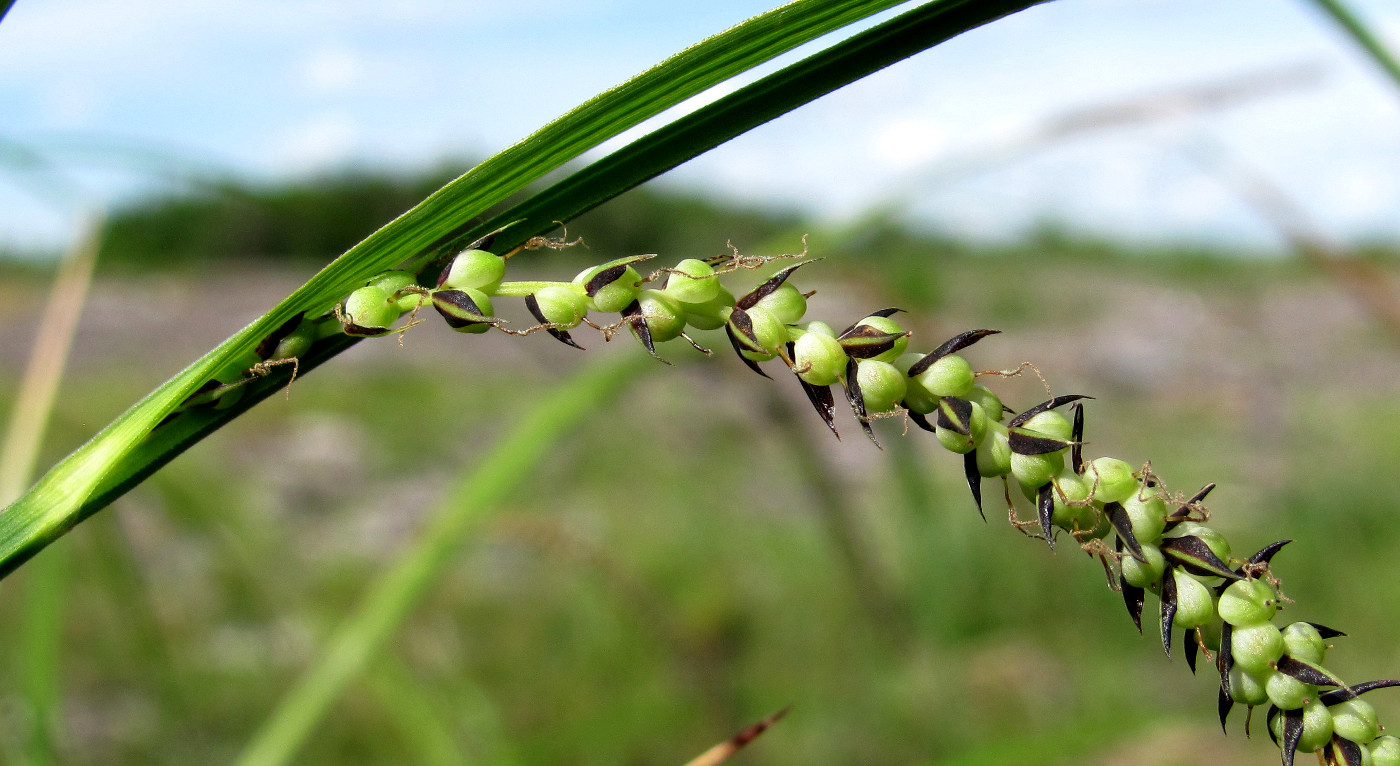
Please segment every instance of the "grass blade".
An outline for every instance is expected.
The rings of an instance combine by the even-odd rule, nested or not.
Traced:
[[[1313,0],[1316,4],[1344,29],[1353,39],[1362,48],[1383,68],[1397,86],[1400,86],[1400,62],[1360,18],[1354,13],[1340,0]]]
[[[325,652],[286,695],[237,761],[240,766],[271,766],[290,762],[300,745],[349,682],[359,676],[440,575],[469,535],[496,512],[509,493],[526,481],[564,435],[607,400],[619,394],[629,379],[654,363],[642,355],[600,359],[542,399],[478,465],[445,493],[444,499],[418,538],[374,584],[359,607],[332,635]]]
[[[587,150],[678,103],[775,56],[836,29],[897,4],[894,0],[798,0],[694,45],[623,84],[591,99],[518,143],[478,165],[349,250],[271,310],[142,399],[60,463],[0,516],[0,577],[12,570],[102,506],[88,503],[95,493],[116,486],[129,486],[129,480],[155,469],[134,464],[110,481],[108,475],[142,445],[153,428],[199,386],[301,310],[320,316],[367,278],[432,248],[508,197]],[[197,440],[188,429],[166,444],[174,452]],[[169,459],[166,452],[146,451],[147,465]]]

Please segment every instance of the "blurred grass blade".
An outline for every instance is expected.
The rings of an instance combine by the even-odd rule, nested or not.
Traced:
[[[441,706],[428,696],[410,670],[399,657],[387,652],[374,663],[368,678],[369,686],[378,698],[379,706],[392,725],[399,730],[400,738],[417,766],[464,766],[471,763],[453,737],[451,726],[444,718]]]
[[[632,79],[588,101],[513,146],[488,159],[354,246],[271,310],[142,399],[60,463],[0,516],[0,577],[8,573],[101,506],[87,503],[113,469],[142,444],[152,429],[198,387],[300,311],[320,316],[363,281],[431,248],[524,187],[604,141],[729,78],[797,46],[898,3],[893,0],[798,0],[694,45]],[[181,438],[164,446],[175,452],[192,442]],[[143,475],[141,466],[131,466],[125,476]],[[148,460],[160,461],[166,453],[146,454]]]
[[[716,745],[686,764],[686,766],[717,766],[728,760],[732,756],[759,736],[787,714],[791,708],[787,707],[750,726],[726,741]]]
[[[418,537],[373,585],[356,611],[332,633],[326,650],[277,706],[236,763],[242,766],[271,766],[290,762],[301,744],[349,682],[361,674],[446,568],[470,534],[497,512],[508,495],[528,480],[570,430],[613,397],[619,396],[631,378],[656,364],[643,355],[631,354],[618,358],[604,357],[552,390],[468,473],[450,488]]]
[[[20,493],[32,476],[66,366],[77,325],[88,294],[103,227],[103,215],[94,212],[87,217],[79,235],[60,263],[34,339],[34,345],[17,393],[0,450],[0,503],[8,503]],[[60,736],[60,668],[62,621],[69,552],[59,548],[40,558],[23,585],[23,613],[17,653],[19,684],[29,711],[25,732],[21,732],[23,754],[15,762],[37,766],[59,763],[56,741]]]
[[[1314,0],[1315,3],[1335,21],[1384,69],[1396,85],[1400,87],[1400,62],[1361,18],[1354,13],[1342,0]]]

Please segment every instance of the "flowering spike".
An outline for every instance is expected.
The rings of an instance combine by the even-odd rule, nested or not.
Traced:
[[[1250,557],[1249,561],[1253,564],[1258,564],[1269,563],[1277,552],[1293,541],[1289,540],[1280,540],[1266,546]]]
[[[829,386],[819,386],[811,384],[799,377],[799,382],[814,408],[839,441],[840,436],[834,423],[835,410],[834,399]],[[794,342],[787,342],[788,357],[794,356]]]
[[[763,377],[772,379],[758,365],[754,360],[750,359],[742,353],[747,349],[747,342],[758,344],[753,332],[752,323],[747,314],[739,309],[735,309],[725,324],[726,333],[736,353],[745,364],[756,373]],[[740,333],[747,329],[747,337],[742,340],[740,335],[734,330],[737,325]]]
[[[1037,498],[1038,516],[1042,531],[1051,549],[1055,546],[1052,527],[1054,510],[1053,485],[1047,482],[1039,488]]]
[[[542,324],[550,324],[548,320],[541,310],[534,294],[525,296],[525,305],[535,319]],[[552,336],[561,342],[580,350],[586,350],[574,340],[567,331],[547,326],[546,331]]]
[[[1195,495],[1170,514],[1166,520],[1164,531],[1169,531],[1188,519],[1191,508],[1202,501],[1216,487],[1216,483],[1209,483]]]
[[[1376,689],[1400,686],[1400,680],[1386,679],[1359,683],[1324,692],[1319,695],[1319,700],[1325,705],[1330,706],[1342,702],[1355,699],[1362,694]]]
[[[1344,687],[1345,683],[1329,671],[1316,664],[1284,655],[1276,663],[1277,670],[1302,682],[1316,686],[1331,686]]]
[[[1360,766],[1364,763],[1361,751],[1361,745],[1348,739],[1334,734],[1330,744],[1330,752],[1327,759],[1338,766]]]
[[[891,351],[900,340],[908,336],[908,332],[887,332],[869,324],[861,324],[838,337],[838,342],[847,355],[857,359],[866,359],[876,357]]]
[[[904,312],[903,308],[887,307],[870,313],[865,317],[880,317],[887,318],[896,313]],[[856,329],[860,322],[859,321],[849,326],[836,337],[840,338],[844,337]]]
[[[1169,559],[1190,573],[1203,576],[1222,577],[1231,580],[1240,580],[1244,578],[1229,568],[1208,546],[1200,537],[1188,535],[1183,537],[1164,538],[1160,544],[1161,551]]]
[[[614,261],[590,278],[585,285],[585,292],[590,297],[596,297],[599,291],[615,282],[623,276],[632,263],[649,259],[653,255],[640,255],[621,259]]]
[[[816,258],[801,262],[783,269],[753,290],[736,301],[735,306],[740,309],[749,309],[756,305],[760,300],[778,289],[794,271],[803,266],[822,259]]]
[[[1082,455],[1082,451],[1084,435],[1084,415],[1082,403],[1076,402],[1070,406],[1073,413],[1071,456],[1071,466],[1073,471],[1078,474],[1082,474],[1084,465]]]
[[[1141,562],[1146,562],[1144,551],[1133,531],[1131,520],[1125,508],[1119,502],[1109,502],[1104,505],[1104,512],[1120,538],[1124,542],[1134,558]]]
[[[1070,442],[1046,436],[1035,431],[1018,427],[1010,427],[1008,436],[1010,448],[1013,453],[1024,455],[1037,455],[1055,453],[1071,446]]]
[[[964,332],[950,339],[929,354],[931,360],[926,363],[930,365],[938,359],[967,347],[990,335],[999,334],[1001,330],[981,329]]]
[[[944,428],[965,436],[971,434],[971,422],[973,414],[971,401],[955,397],[941,397],[936,419],[937,426]]]
[[[883,449],[875,437],[868,417],[858,378],[858,364],[856,359],[850,357],[847,362],[844,390],[847,399],[857,419],[867,436],[879,448]]]
[[[1223,622],[1219,647],[1216,658],[1216,664],[1221,680],[1221,689],[1228,694],[1230,674],[1233,668],[1234,660],[1231,649],[1233,626],[1228,622]]]
[[[1293,766],[1295,752],[1302,737],[1304,728],[1303,709],[1297,708],[1284,712],[1284,736],[1282,746],[1282,761],[1285,766]]]
[[[1048,400],[1025,410],[1019,414],[1008,423],[1009,428],[1023,425],[1033,417],[1041,412],[1054,409],[1064,405],[1078,400],[1095,398],[1085,395],[1063,395]]]
[[[1178,607],[1177,596],[1177,588],[1173,568],[1169,565],[1162,579],[1160,625],[1164,649],[1167,657],[1171,658],[1172,632],[1172,624]]]
[[[672,364],[657,355],[650,327],[646,321],[639,301],[634,299],[631,303],[624,307],[620,313],[626,319],[631,320],[629,324],[632,331],[641,342],[652,357],[668,365]]]
[[[975,502],[984,522],[987,520],[983,509],[981,495],[981,474],[978,466],[976,449],[964,454],[964,468],[965,476]]]
[[[1308,624],[1318,631],[1321,637],[1325,639],[1337,637],[1343,637],[1347,635],[1346,633],[1318,623],[1308,622]]]

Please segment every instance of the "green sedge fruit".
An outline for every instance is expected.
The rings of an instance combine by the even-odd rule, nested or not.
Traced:
[[[758,306],[754,306],[746,311],[754,334],[752,340],[741,333],[735,333],[748,348],[742,352],[745,357],[754,361],[764,361],[773,358],[789,339],[786,326],[770,312]]]
[[[977,466],[980,475],[988,478],[1008,475],[1011,471],[1011,455],[1007,427],[993,421],[989,422],[987,434],[978,446],[976,453]],[[908,394],[905,401],[908,402]]]
[[[1282,655],[1285,649],[1281,632],[1270,623],[1235,626],[1231,634],[1231,653],[1236,664],[1248,672],[1263,676]]]
[[[982,407],[988,418],[994,422],[1000,422],[1004,416],[1004,405],[998,396],[988,388],[979,384],[975,384],[972,389],[965,397]]]
[[[383,289],[373,286],[366,286],[353,291],[344,303],[344,313],[348,321],[344,328],[345,334],[358,337],[373,337],[388,334],[390,326],[402,315],[401,310],[389,299],[389,295]]]
[[[1120,503],[1132,496],[1138,490],[1139,482],[1133,475],[1133,468],[1124,461],[1109,457],[1099,457],[1085,465],[1085,476],[1093,488],[1094,500],[1101,503],[1116,502]]]
[[[1097,519],[1097,512],[1086,503],[1090,493],[1088,485],[1082,477],[1072,471],[1065,471],[1053,480],[1054,488],[1052,492],[1054,507],[1052,521],[1061,528],[1071,531],[1079,530],[1088,531],[1095,526]]]
[[[803,332],[814,333],[835,339],[838,335],[835,331],[829,324],[819,321],[811,321],[800,325],[800,328]]]
[[[642,290],[637,297],[638,304],[652,338],[653,342],[665,342],[679,337],[686,327],[686,316],[680,302],[664,292],[656,290]]]
[[[608,313],[620,312],[635,301],[640,290],[641,277],[629,264],[604,284],[593,285],[594,293],[588,299],[592,310]],[[595,278],[621,264],[603,264],[582,271],[575,277],[574,282],[588,289]]]
[[[1202,540],[1221,561],[1229,561],[1231,549],[1227,539],[1220,533],[1214,529],[1194,521],[1188,521],[1178,524],[1167,536],[1174,537],[1195,536]]]
[[[1275,670],[1268,673],[1265,682],[1265,689],[1270,701],[1282,710],[1291,710],[1299,708],[1315,696],[1316,688],[1284,673]]]
[[[711,330],[718,329],[724,326],[728,311],[735,305],[735,299],[732,293],[720,285],[716,297],[704,303],[682,303],[688,324],[698,330]]]
[[[534,293],[535,300],[542,315],[547,322],[565,330],[578,326],[586,315],[588,310],[587,299],[581,292],[563,285],[553,285],[542,288]]]
[[[1255,579],[1237,581],[1230,584],[1222,593],[1219,600],[1218,609],[1221,618],[1232,625],[1243,626],[1265,624],[1271,620],[1277,611],[1277,594],[1266,581]]]
[[[892,363],[900,372],[906,376],[906,392],[904,406],[914,412],[921,414],[929,414],[935,412],[939,406],[939,397],[933,395],[920,381],[918,377],[908,377],[908,371],[927,355],[920,353],[905,353],[895,359]]]
[[[1326,652],[1326,643],[1317,628],[1306,622],[1295,622],[1285,627],[1282,632],[1287,654],[1294,658],[1314,664],[1320,664],[1324,661]]]
[[[1062,441],[1070,441],[1072,434],[1072,425],[1070,421],[1057,411],[1048,410],[1036,414],[1024,423],[1022,427]]]
[[[884,333],[895,334],[906,332],[897,322],[889,317],[874,315],[865,318],[856,323],[856,327],[867,326]],[[898,338],[889,349],[873,357],[875,361],[892,362],[900,358],[908,348],[908,336]]]
[[[1181,570],[1175,570],[1174,575],[1177,592],[1177,610],[1174,617],[1174,625],[1185,628],[1192,628],[1205,624],[1214,618],[1215,605],[1210,589],[1188,573]]]
[[[477,290],[487,294],[494,294],[504,277],[506,268],[505,260],[499,256],[482,250],[466,250],[456,256],[440,277],[437,286],[441,288],[461,290]]]
[[[676,273],[669,274],[664,290],[672,297],[685,304],[704,304],[717,298],[722,288],[718,278],[714,276],[714,270],[708,263],[695,259],[684,259],[673,268]]]
[[[1141,543],[1154,543],[1160,540],[1165,527],[1166,506],[1164,501],[1154,494],[1142,499],[1143,490],[1140,484],[1139,489],[1120,503],[1126,512],[1131,524],[1135,538]]]
[[[866,412],[883,412],[893,410],[904,397],[906,390],[905,376],[889,363],[870,359],[859,360],[857,367],[857,379]]]
[[[420,306],[424,301],[424,297],[419,293],[408,289],[418,287],[415,275],[410,272],[398,270],[386,272],[369,281],[366,285],[377,287],[385,291],[389,299],[394,302],[399,311],[406,313]]]
[[[1319,701],[1313,700],[1303,706],[1303,729],[1301,737],[1296,748],[1298,752],[1309,753],[1321,748],[1329,742],[1333,733],[1332,717],[1326,706]],[[1279,742],[1283,742],[1283,727],[1286,716],[1276,715],[1270,723],[1270,728]]]
[[[1051,478],[1060,474],[1064,467],[1063,451],[1037,455],[1024,455],[1017,453],[1011,454],[1011,472],[1023,488],[1037,488],[1049,482]]]
[[[1255,676],[1245,672],[1240,666],[1234,665],[1231,669],[1229,679],[1229,693],[1232,699],[1237,703],[1255,706],[1261,705],[1269,701],[1265,683]]]
[[[794,343],[793,360],[798,377],[810,385],[819,386],[828,386],[839,382],[844,374],[848,357],[836,338],[809,330],[800,335]]]
[[[1142,548],[1144,561],[1140,561],[1131,556],[1122,557],[1120,565],[1123,577],[1128,584],[1138,588],[1146,589],[1160,581],[1166,569],[1165,557],[1156,545],[1148,544],[1142,544]]]
[[[758,301],[757,305],[771,312],[784,324],[794,324],[800,321],[806,312],[807,308],[807,299],[793,284],[785,282],[775,290]]]
[[[1377,714],[1373,706],[1364,700],[1357,698],[1333,705],[1330,709],[1334,731],[1337,735],[1364,745],[1373,741],[1379,733],[1380,728]]]
[[[1211,620],[1198,627],[1198,634],[1203,646],[1213,652],[1219,649],[1222,633],[1223,623],[1218,620]]]
[[[1369,750],[1374,766],[1400,766],[1400,738],[1388,735],[1379,737],[1370,743]]]
[[[934,397],[950,396],[965,398],[972,390],[975,384],[975,375],[969,363],[962,357],[955,354],[949,354],[939,359],[917,377],[918,383]]]

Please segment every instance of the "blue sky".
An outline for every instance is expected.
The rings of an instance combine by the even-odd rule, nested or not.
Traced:
[[[1140,241],[1209,240],[1268,247],[1278,240],[1222,178],[1218,160],[1268,178],[1300,202],[1327,236],[1395,240],[1400,234],[1400,92],[1305,0],[1059,0],[965,35],[765,126],[676,171],[667,179],[731,199],[798,207],[832,220],[847,220],[872,205],[898,200],[912,221],[977,237],[1007,239],[1046,219]],[[169,184],[149,173],[126,170],[101,155],[115,147],[152,147],[162,154],[271,180],[354,164],[415,169],[448,157],[483,156],[511,144],[551,118],[694,41],[770,7],[754,0],[646,1],[283,0],[18,0],[0,30],[0,140],[41,151],[95,198],[110,204]],[[1191,113],[1077,135],[1028,149],[1029,138],[1066,111],[1240,78],[1289,66],[1307,67],[1308,76],[1285,76],[1286,86],[1227,109]],[[73,227],[75,204],[35,197],[25,175],[0,167],[0,242],[28,247],[62,243]],[[1349,0],[1395,46],[1400,48],[1400,4],[1390,0]]]

